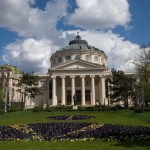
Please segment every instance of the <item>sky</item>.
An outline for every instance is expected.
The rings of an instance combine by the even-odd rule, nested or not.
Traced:
[[[108,57],[108,69],[114,68],[118,70],[122,70],[128,72],[134,72],[134,67],[133,62],[136,58],[139,51],[140,45],[150,43],[150,8],[149,10],[150,0],[78,0],[0,0],[0,65],[7,64],[11,64],[26,72],[47,73],[47,71],[50,67],[50,56],[57,50],[68,45],[69,40],[73,40],[78,31],[83,40],[88,40],[88,44],[98,48],[106,53]]]

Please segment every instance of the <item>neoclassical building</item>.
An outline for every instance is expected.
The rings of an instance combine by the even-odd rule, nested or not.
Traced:
[[[79,105],[85,106],[94,105],[98,103],[102,104],[107,103],[108,94],[108,88],[106,80],[109,75],[110,77],[110,71],[108,71],[107,66],[107,57],[104,51],[98,49],[93,46],[89,45],[87,41],[86,40],[82,40],[80,36],[78,35],[77,35],[74,40],[70,41],[68,46],[65,47],[57,51],[52,55],[50,59],[51,63],[51,67],[48,72],[50,78],[50,86],[49,90],[50,100],[50,105],[72,105],[74,104],[73,95],[76,94],[76,104]]]
[[[5,92],[5,99],[7,98],[8,103],[9,101],[9,105],[11,105],[11,103],[16,102],[21,102],[22,96],[22,94],[18,91],[24,90],[20,88],[22,87],[18,87],[17,85],[19,80],[22,75],[21,71],[15,66],[13,66],[9,64],[4,64],[6,65],[1,65],[0,68],[0,90],[4,90]]]
[[[38,105],[43,105],[43,107],[49,106],[64,105],[74,105],[74,101],[73,96],[76,95],[76,105],[87,106],[93,106],[97,104],[106,105],[108,104],[109,96],[108,98],[109,93],[109,89],[108,80],[111,76],[111,71],[107,67],[107,57],[105,53],[101,50],[93,46],[89,45],[87,41],[82,39],[78,33],[74,40],[69,42],[68,46],[60,49],[53,53],[50,59],[51,65],[52,66],[48,69],[48,73],[44,75],[38,75],[40,79],[38,87],[39,87],[42,93],[34,98],[31,98],[29,93],[26,99],[26,103],[25,104],[26,108],[32,108]],[[16,71],[12,71],[8,68],[6,69],[2,68],[0,72],[4,72],[9,76],[9,80],[10,100],[11,101],[21,102],[21,96],[18,92],[18,88],[13,86],[18,82],[18,78],[15,79],[14,76],[18,77],[22,74]]]

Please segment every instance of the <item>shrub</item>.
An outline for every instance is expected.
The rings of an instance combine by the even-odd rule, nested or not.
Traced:
[[[139,107],[138,107],[134,109],[134,112],[137,113],[142,113],[143,111],[143,109]]]
[[[132,106],[128,109],[133,110],[136,108],[133,106]]]
[[[150,106],[149,108],[147,107],[143,109],[145,110],[143,111],[147,111],[150,112]]]
[[[43,110],[44,109],[40,106],[36,106],[33,108],[33,112],[39,112]]]
[[[43,111],[50,112],[52,112],[52,108],[48,108],[50,107],[43,109]]]
[[[4,114],[4,110],[2,109],[0,109],[0,114]]]
[[[119,110],[123,108],[121,105],[116,105],[112,107],[112,110]]]
[[[80,106],[78,106],[78,110],[85,111],[86,109],[86,107]]]
[[[6,111],[9,112],[16,112],[21,110],[21,108],[17,107],[11,107]]]

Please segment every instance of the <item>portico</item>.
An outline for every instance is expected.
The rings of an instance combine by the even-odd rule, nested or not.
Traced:
[[[88,106],[92,105],[93,107],[96,103],[96,101],[103,105],[104,101],[105,97],[106,99],[105,88],[105,77],[101,75],[74,75],[66,76],[68,75],[58,76],[53,76],[55,75],[51,76],[52,82],[52,105],[74,105],[73,96],[75,93],[77,97],[77,105]]]

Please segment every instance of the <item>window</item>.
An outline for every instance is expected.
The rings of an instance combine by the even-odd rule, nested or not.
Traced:
[[[98,62],[98,56],[95,56],[94,59],[95,62]]]
[[[53,66],[55,65],[55,60],[54,58],[52,62]]]
[[[62,58],[60,56],[58,59],[58,63],[61,63],[62,62]]]
[[[86,55],[86,60],[89,61],[90,59],[90,55]]]
[[[80,55],[76,55],[75,59],[79,60],[80,59]]]
[[[68,61],[71,60],[71,56],[66,56],[66,60]]]

